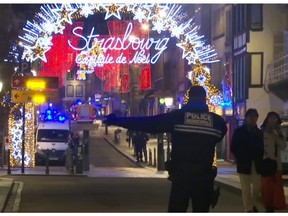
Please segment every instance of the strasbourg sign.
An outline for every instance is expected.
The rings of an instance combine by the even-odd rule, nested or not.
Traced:
[[[93,68],[107,64],[155,64],[159,58],[163,51],[167,49],[167,45],[170,39],[171,38],[139,38],[132,35],[133,25],[131,22],[129,22],[125,31],[124,35],[121,37],[116,37],[100,38],[100,35],[94,33],[94,26],[91,30],[90,34],[86,37],[78,32],[82,32],[83,28],[79,27],[74,28],[72,32],[75,36],[84,41],[84,45],[81,47],[76,47],[72,45],[71,41],[68,41],[69,46],[75,50],[80,52],[76,57],[76,64],[84,64],[88,66],[88,68]],[[90,51],[96,47],[96,45],[99,46],[101,51],[103,51],[103,54],[95,55],[91,55]],[[128,51],[134,55],[128,58],[125,54]],[[155,50],[152,55],[150,51],[151,48]],[[118,54],[117,56],[113,55],[114,50],[118,52],[114,52]]]

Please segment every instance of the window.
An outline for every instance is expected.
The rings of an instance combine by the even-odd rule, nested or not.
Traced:
[[[67,85],[67,89],[66,96],[69,97],[74,97],[74,86],[72,85]]]
[[[76,97],[82,97],[83,95],[83,86],[81,85],[77,85],[76,88]]]
[[[250,29],[253,31],[262,31],[263,29],[263,9],[262,5],[258,4],[251,4],[250,7]]]
[[[68,130],[52,129],[39,129],[38,132],[37,141],[40,142],[67,142],[68,140],[69,131]]]
[[[240,102],[248,98],[248,94],[247,77],[247,66],[246,55],[239,55],[234,59],[233,70],[233,89],[235,100],[235,102]]]
[[[249,53],[248,64],[249,67],[248,68],[250,83],[249,82],[250,87],[262,87],[263,85],[263,53]]]
[[[233,29],[233,33],[236,35],[240,34],[247,31],[247,24],[248,20],[247,11],[247,5],[245,4],[238,4],[234,6],[233,7],[233,25],[232,23]]]

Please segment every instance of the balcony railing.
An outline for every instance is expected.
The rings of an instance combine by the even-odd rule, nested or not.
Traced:
[[[268,77],[268,84],[274,84],[278,82],[280,82],[284,80],[288,79],[288,55],[286,55],[274,61],[271,66],[272,66],[269,72]]]
[[[271,92],[272,93],[281,99],[281,100],[286,101],[288,100],[288,93],[287,95],[288,89],[288,55],[286,55],[274,61],[272,64],[268,65],[267,70],[264,88],[267,92]]]

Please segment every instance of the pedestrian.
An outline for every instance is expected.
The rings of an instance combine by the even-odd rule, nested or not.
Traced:
[[[153,116],[131,117],[123,118],[112,115],[107,116],[106,124],[111,125],[117,125],[122,127],[154,134],[167,132],[171,134],[171,141],[172,145],[171,156],[171,160],[166,165],[171,183],[171,188],[168,209],[169,212],[186,212],[188,208],[190,199],[191,199],[193,212],[209,212],[211,202],[213,194],[213,190],[214,176],[212,166],[215,149],[216,144],[222,140],[227,131],[226,123],[223,118],[216,114],[209,111],[206,101],[206,92],[204,88],[200,86],[192,86],[189,90],[189,101],[181,109],[166,113]]]
[[[148,134],[144,133],[143,132],[144,136],[144,139],[145,141],[142,149],[144,157],[145,164],[146,163],[148,162],[147,151],[147,142],[149,141],[149,137]]]
[[[128,143],[128,147],[131,147],[132,139],[135,134],[135,132],[131,130],[128,129],[126,133],[127,138],[128,137],[126,140]]]
[[[136,156],[136,150],[135,139],[136,131],[133,131],[133,133],[131,137],[131,141],[134,152],[133,150],[133,156]]]
[[[135,148],[136,152],[136,161],[139,162],[143,162],[144,147],[145,148],[146,148],[146,144],[148,140],[148,135],[141,131],[136,131],[136,133],[134,137]]]
[[[283,133],[281,130],[280,126],[282,122],[278,113],[272,111],[268,113],[261,127],[263,131],[264,135],[264,159],[269,158],[275,160],[277,165],[276,171],[273,175],[269,176],[262,177],[262,197],[263,203],[267,212],[274,212],[274,210],[281,210],[286,209],[285,197],[284,192],[282,174],[281,149],[283,151],[286,147],[286,141]]]
[[[244,124],[236,129],[233,134],[231,144],[231,151],[235,158],[236,159],[237,169],[239,176],[242,192],[242,200],[245,213],[246,212],[257,212],[259,208],[263,208],[263,205],[261,205],[261,176],[260,174],[264,148],[263,139],[263,134],[257,125],[257,121],[259,116],[256,109],[251,108],[246,111]]]

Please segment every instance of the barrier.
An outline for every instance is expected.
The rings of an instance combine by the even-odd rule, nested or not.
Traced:
[[[7,162],[7,168],[8,166],[7,170],[7,174],[11,174],[11,170],[10,157],[10,149],[8,149],[7,154],[7,159],[8,157]]]
[[[49,149],[47,149],[46,152],[45,165],[46,165],[45,174],[49,174]]]
[[[154,148],[154,162],[153,166],[156,167],[157,163],[156,160],[157,162],[156,158],[157,160],[156,155],[156,148]]]
[[[117,145],[118,144],[120,143],[121,129],[116,129],[114,132],[114,141]]]

